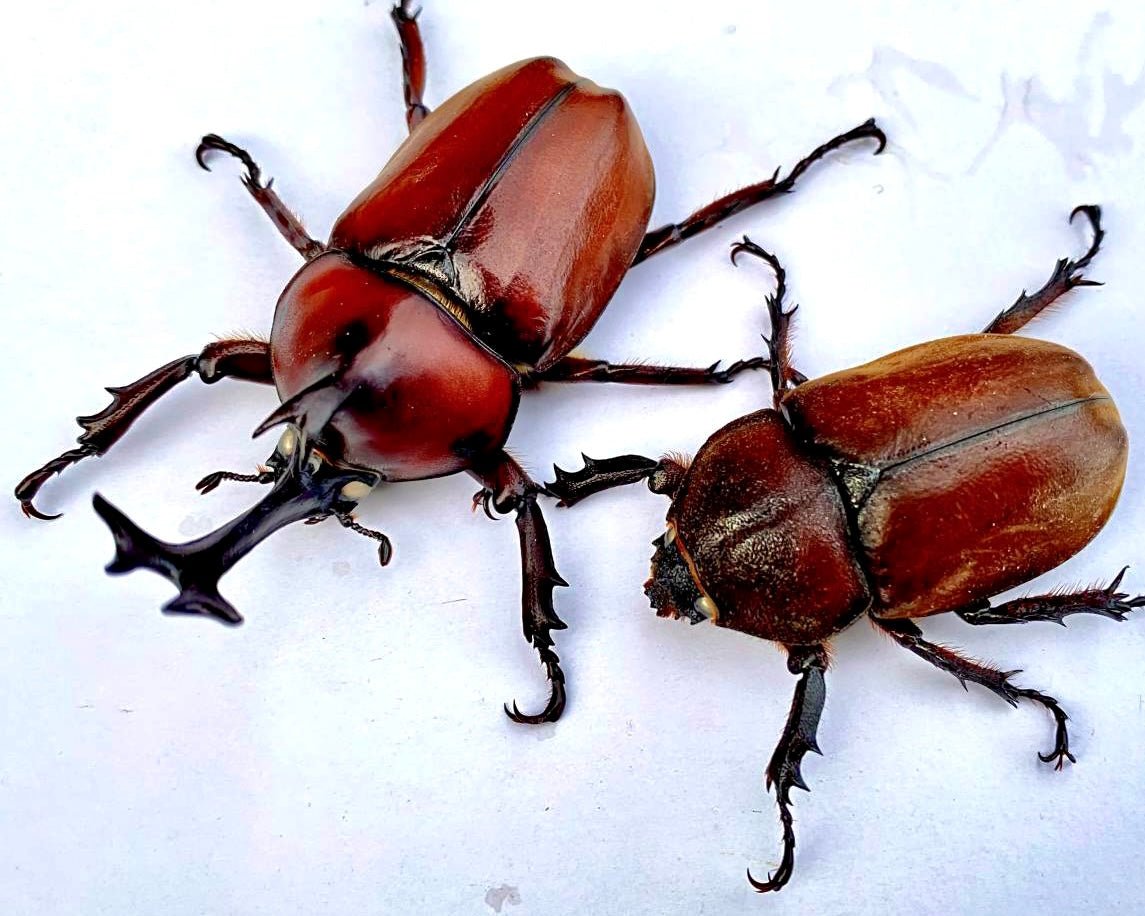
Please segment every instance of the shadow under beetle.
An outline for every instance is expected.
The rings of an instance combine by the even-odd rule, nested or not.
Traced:
[[[227,338],[169,363],[127,386],[109,389],[114,401],[100,413],[77,419],[84,430],[77,445],[28,475],[14,490],[26,515],[48,519],[32,502],[47,479],[86,457],[103,455],[157,399],[196,372],[208,384],[227,377],[274,385],[283,403],[254,432],[288,424],[272,456],[256,475],[215,471],[196,485],[204,494],[226,479],[274,485],[270,493],[249,511],[208,535],[179,546],[153,539],[98,493],[93,506],[114,533],[117,551],[108,573],[151,568],[180,589],[163,611],[203,614],[234,625],[243,618],[217,591],[220,577],[261,540],[289,522],[330,519],[377,540],[383,566],[393,554],[389,539],[354,522],[352,510],[378,484],[468,472],[483,485],[474,503],[515,516],[521,544],[523,633],[538,652],[551,686],[548,703],[537,715],[505,708],[516,722],[556,721],[565,706],[564,678],[550,632],[566,627],[553,609],[552,589],[566,584],[557,573],[534,482],[503,449],[523,390],[545,381],[695,384],[727,382],[741,370],[767,367],[761,358],[701,369],[617,364],[567,355],[588,333],[630,267],[762,200],[789,192],[809,165],[844,145],[863,138],[886,144],[873,119],[818,146],[784,178],[773,177],[731,193],[678,222],[648,231],[654,188],[653,168],[638,125],[622,96],[580,77],[554,58],[538,58],[510,65],[463,89],[432,112],[422,103],[426,62],[415,14],[404,0],[391,10],[401,46],[408,137],[375,179],[335,222],[328,244],[316,241],[288,209],[247,152],[215,134],[204,136],[195,154],[202,167],[209,152],[230,153],[246,167],[243,184],[306,263],[288,283],[277,304],[269,341]]]
[[[1092,613],[1119,620],[1145,600],[1119,592],[1124,568],[1108,587],[1024,597],[992,607],[989,598],[1060,565],[1095,537],[1115,507],[1126,474],[1127,436],[1111,397],[1083,358],[1061,345],[1011,335],[1074,286],[1095,285],[1080,274],[1098,252],[1103,237],[1098,206],[1078,206],[1094,229],[1093,244],[1080,260],[1060,259],[1046,285],[999,314],[982,332],[923,343],[848,370],[809,381],[790,365],[788,340],[793,309],[784,310],[785,273],[777,258],[745,238],[731,250],[764,259],[776,273],[777,292],[766,300],[772,332],[767,340],[774,406],[734,420],[708,438],[690,464],[670,456],[658,461],[635,455],[593,461],[575,473],[559,469],[547,489],[567,506],[610,487],[646,480],[650,490],[670,497],[666,533],[657,539],[646,593],[659,616],[704,621],[783,644],[797,681],[789,717],[766,771],[767,788],[774,784],[784,838],[781,864],[765,883],[747,876],[758,892],[778,890],[791,878],[795,846],[790,791],[807,787],[800,772],[805,753],[819,750],[815,737],[825,699],[826,641],[863,614],[895,642],[961,681],[979,683],[1015,707],[1022,697],[1044,706],[1056,721],[1055,745],[1041,760],[1061,769],[1070,754],[1065,713],[1055,698],[1012,682],[1012,675],[927,641],[912,619],[951,611],[973,625],[1058,621],[1071,614]]]

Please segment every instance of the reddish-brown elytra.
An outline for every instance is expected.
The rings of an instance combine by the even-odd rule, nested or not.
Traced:
[[[630,267],[758,202],[787,193],[810,164],[853,140],[886,141],[873,119],[820,145],[791,170],[725,196],[679,222],[648,231],[654,188],[653,168],[638,125],[622,96],[578,76],[557,60],[542,57],[507,66],[464,89],[432,112],[423,104],[425,57],[415,14],[404,0],[391,11],[401,44],[408,139],[335,224],[328,244],[314,240],[282,202],[246,151],[211,133],[195,151],[201,166],[212,151],[234,155],[246,167],[243,184],[305,261],[278,301],[270,340],[224,339],[115,390],[109,408],[80,420],[79,445],[28,475],[14,491],[27,515],[47,519],[32,502],[46,480],[77,461],[106,452],[154,401],[195,372],[207,383],[230,377],[274,385],[283,403],[255,432],[288,424],[266,468],[249,475],[215,471],[198,483],[204,493],[227,479],[274,484],[270,493],[250,511],[203,538],[177,546],[147,535],[98,494],[93,504],[115,535],[117,554],[108,572],[148,568],[170,579],[180,590],[164,611],[206,614],[233,624],[242,617],[218,592],[218,578],[264,537],[290,522],[329,519],[377,540],[383,566],[393,553],[388,538],[355,522],[350,512],[379,483],[429,478],[466,470],[483,485],[474,503],[516,516],[523,562],[523,629],[544,664],[552,689],[544,710],[531,716],[506,708],[516,721],[539,722],[558,719],[565,704],[564,678],[550,632],[565,627],[553,609],[552,592],[560,584],[533,481],[503,449],[523,390],[546,381],[700,384],[728,382],[739,371],[766,366],[765,359],[742,360],[724,369],[615,364],[567,355],[588,333]]]
[[[816,732],[825,697],[826,641],[865,612],[875,626],[899,644],[962,681],[979,683],[1014,706],[1021,697],[1043,705],[1056,719],[1055,746],[1040,758],[1060,768],[1071,760],[1065,714],[1054,697],[1013,684],[1010,675],[926,640],[911,619],[951,611],[972,625],[1021,623],[1089,612],[1119,620],[1145,600],[1119,592],[1123,569],[1108,587],[1027,597],[991,606],[989,598],[1048,571],[1085,547],[1113,512],[1126,473],[1127,437],[1113,401],[1084,359],[1064,346],[1012,335],[1067,290],[1093,283],[1081,277],[1104,238],[1097,206],[1076,208],[1091,221],[1095,239],[1082,259],[1059,261],[1049,281],[1033,295],[1023,294],[982,332],[925,343],[823,378],[808,380],[789,364],[788,333],[792,312],[782,309],[786,278],[777,258],[745,239],[732,249],[764,258],[776,271],[778,290],[767,302],[772,329],[768,344],[775,405],[726,424],[704,443],[691,463],[631,455],[585,462],[584,470],[561,471],[547,489],[567,505],[611,487],[646,479],[651,490],[671,497],[666,534],[658,539],[646,592],[660,616],[702,620],[780,643],[787,649],[789,671],[800,676],[785,729],[766,770],[767,786],[774,784],[785,838],[781,864],[765,883],[748,878],[758,891],[779,890],[792,876],[795,843],[790,805],[791,787],[806,788],[799,769],[805,753],[817,750]]]

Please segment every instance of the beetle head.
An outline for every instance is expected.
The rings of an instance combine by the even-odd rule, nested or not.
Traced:
[[[714,620],[716,616],[715,604],[701,589],[689,564],[681,551],[681,546],[674,524],[670,522],[666,533],[652,542],[656,549],[652,558],[651,575],[643,588],[658,616],[675,619],[686,618],[694,625],[706,620]]]

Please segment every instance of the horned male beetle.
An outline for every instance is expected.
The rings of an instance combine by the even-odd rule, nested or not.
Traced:
[[[482,484],[474,503],[516,517],[523,558],[523,634],[539,653],[550,683],[549,701],[537,715],[505,707],[513,720],[532,723],[556,720],[565,706],[564,678],[550,632],[565,626],[553,609],[552,591],[565,583],[556,571],[535,483],[503,449],[523,390],[545,381],[696,384],[728,382],[737,372],[766,366],[759,358],[704,369],[617,364],[568,355],[592,327],[629,268],[755,203],[790,192],[807,167],[842,145],[869,138],[882,149],[886,139],[872,119],[820,145],[790,171],[731,193],[676,223],[648,231],[654,188],[653,167],[638,125],[622,96],[575,74],[557,59],[538,58],[510,65],[463,89],[431,113],[423,102],[426,62],[415,12],[402,0],[391,10],[402,52],[406,117],[410,135],[374,180],[336,221],[327,244],[314,239],[283,203],[247,151],[215,134],[204,136],[195,153],[201,166],[212,152],[228,153],[244,165],[243,185],[306,262],[280,295],[269,340],[227,338],[165,365],[125,387],[110,389],[114,402],[97,414],[80,418],[80,444],[27,475],[14,490],[27,516],[48,519],[32,502],[44,482],[74,462],[105,453],[154,401],[194,373],[208,384],[228,377],[274,385],[283,403],[255,431],[288,424],[272,456],[257,474],[212,473],[197,484],[206,493],[226,479],[273,484],[271,492],[248,512],[206,536],[178,546],[153,539],[98,493],[93,506],[114,533],[117,553],[107,572],[150,569],[171,580],[180,591],[162,610],[206,615],[234,625],[243,618],[217,591],[219,578],[262,539],[289,522],[330,519],[377,540],[383,566],[393,551],[386,536],[357,524],[350,513],[379,484],[468,472]]]
[[[912,619],[952,611],[971,625],[1021,623],[1089,612],[1122,621],[1128,611],[1145,606],[1145,597],[1119,592],[1124,568],[1107,587],[1026,597],[991,606],[989,598],[1062,564],[1094,538],[1114,509],[1125,477],[1128,439],[1111,397],[1083,358],[1061,345],[1012,335],[1068,290],[1093,283],[1080,273],[1097,253],[1103,237],[1098,206],[1080,206],[1070,216],[1085,215],[1093,226],[1094,241],[1080,260],[1059,259],[1049,281],[1031,296],[1024,293],[981,332],[919,344],[851,369],[808,381],[789,362],[790,310],[784,310],[785,273],[777,258],[746,238],[731,250],[764,259],[776,272],[777,292],[766,300],[772,331],[767,339],[774,406],[736,419],[711,435],[689,463],[675,456],[654,460],[636,454],[586,462],[582,471],[560,470],[547,489],[567,506],[610,487],[646,480],[650,490],[670,497],[666,533],[657,539],[646,593],[659,616],[704,621],[783,644],[791,673],[799,676],[789,717],[765,774],[768,788],[774,783],[783,832],[783,860],[766,882],[748,879],[759,892],[783,888],[793,872],[795,839],[789,798],[792,787],[804,788],[801,758],[817,748],[816,731],[825,699],[826,641],[863,615],[895,642],[963,682],[979,683],[1013,705],[1023,698],[1044,706],[1056,720],[1055,745],[1041,760],[1061,769],[1070,753],[1066,714],[1053,696],[1014,684],[1011,675],[927,640]]]

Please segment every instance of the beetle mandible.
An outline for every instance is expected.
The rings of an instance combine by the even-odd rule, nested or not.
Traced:
[[[521,544],[523,631],[546,669],[551,695],[536,715],[505,707],[518,723],[557,720],[565,705],[564,677],[550,633],[565,627],[553,608],[552,590],[566,584],[557,572],[537,495],[542,491],[503,449],[523,390],[547,381],[682,384],[724,383],[743,370],[767,367],[762,357],[703,368],[618,364],[568,355],[592,327],[630,267],[754,204],[790,192],[807,167],[844,144],[871,138],[881,152],[886,139],[872,119],[820,145],[790,170],[724,196],[678,222],[648,231],[654,188],[653,168],[637,123],[622,96],[580,77],[554,58],[538,58],[507,66],[460,91],[431,113],[423,101],[426,61],[415,12],[402,0],[391,9],[401,48],[408,137],[375,179],[335,222],[328,244],[314,239],[278,196],[248,152],[214,133],[203,137],[195,156],[204,169],[210,152],[230,153],[244,165],[243,185],[306,262],[287,285],[277,305],[269,341],[237,338],[218,341],[111,392],[113,403],[95,415],[77,418],[84,431],[75,447],[27,475],[14,490],[26,515],[48,520],[32,501],[47,479],[82,459],[104,454],[156,399],[195,373],[207,384],[227,377],[274,385],[283,402],[254,432],[288,424],[267,464],[257,474],[211,473],[196,485],[205,494],[225,479],[274,485],[269,494],[249,511],[208,535],[185,544],[164,543],[147,534],[98,493],[92,503],[115,535],[116,555],[107,572],[150,569],[173,581],[180,593],[163,607],[165,612],[203,614],[234,625],[243,619],[218,591],[218,579],[259,541],[290,522],[330,519],[378,541],[382,566],[392,557],[389,539],[355,522],[352,510],[378,484],[468,472],[482,484],[474,504],[515,516]]]
[[[766,261],[776,273],[777,291],[766,300],[771,329],[766,344],[775,405],[735,420],[709,436],[692,461],[629,455],[599,460],[586,458],[581,471],[557,471],[547,489],[567,506],[614,486],[646,480],[650,490],[670,497],[666,533],[657,539],[646,593],[658,615],[719,625],[778,643],[787,649],[789,671],[799,677],[785,728],[765,772],[768,789],[774,784],[783,832],[782,862],[766,881],[748,880],[760,892],[780,890],[793,874],[795,842],[789,792],[806,787],[800,765],[807,751],[819,752],[815,735],[825,702],[826,641],[865,613],[875,627],[900,645],[961,681],[978,683],[1014,706],[1023,698],[1041,705],[1055,718],[1055,744],[1041,759],[1060,770],[1071,754],[1064,710],[1053,696],[1014,684],[1012,675],[926,640],[912,619],[952,611],[972,625],[1023,623],[1088,612],[1121,621],[1145,600],[1119,591],[1125,568],[1105,587],[1024,597],[993,606],[989,599],[1061,564],[1084,547],[1108,520],[1121,491],[1127,463],[1127,436],[1111,397],[1083,358],[1061,345],[1012,335],[1071,288],[1095,284],[1082,275],[1102,244],[1101,209],[1087,204],[1072,211],[1089,219],[1095,237],[1081,259],[1060,259],[1046,284],[999,314],[982,332],[923,343],[848,370],[809,381],[789,363],[789,330],[794,309],[784,309],[786,275],[777,257],[746,239],[732,247],[732,261],[745,252]]]

